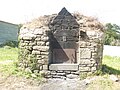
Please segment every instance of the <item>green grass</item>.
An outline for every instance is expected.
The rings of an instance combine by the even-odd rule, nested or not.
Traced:
[[[113,74],[117,76],[119,79],[120,77],[120,57],[114,57],[108,56],[104,56],[102,62],[103,62],[102,71],[100,72],[102,72],[101,76],[98,76],[96,80],[92,81],[91,85],[90,83],[87,89],[88,90],[120,90],[120,83],[119,82],[115,82],[111,80],[109,79],[111,78],[109,78],[111,74]]]
[[[109,79],[109,75],[112,74],[120,76],[120,57],[116,57],[104,56],[103,61],[102,59],[103,65],[103,67],[101,72],[105,74],[101,75],[103,76],[99,76],[101,77],[91,83],[87,89],[90,90],[116,90],[119,86],[120,88],[120,85],[116,83],[116,84]],[[24,76],[30,78],[31,78],[31,73],[27,73],[19,70],[16,63],[18,63],[18,48],[4,47],[5,48],[0,48],[0,73],[2,73],[7,76],[12,75],[20,76]],[[105,75],[106,76],[108,77],[104,79],[103,79]],[[41,78],[42,77],[39,77],[39,81]],[[96,89],[97,88],[99,89]],[[114,88],[116,89],[113,89]]]
[[[18,48],[4,47],[5,48],[0,48],[0,61],[11,60],[18,60]]]
[[[22,70],[18,69],[19,68],[18,65],[18,48],[14,48],[7,46],[3,47],[5,48],[0,48],[0,73],[4,74],[6,76],[15,75],[16,76],[20,76],[28,78],[33,78],[38,80],[41,80],[41,75],[39,74],[35,74],[38,76],[40,76],[35,78],[33,77],[32,77],[32,73],[29,73]]]
[[[86,90],[120,90],[120,83],[119,82],[115,82],[109,79],[109,75],[103,75],[105,76],[101,76],[97,77],[97,79],[90,83]]]
[[[7,46],[3,47],[5,48],[0,48],[0,72],[3,73],[5,73],[3,74],[8,76],[9,75],[15,74],[17,71],[17,67],[16,63],[18,62],[18,48],[14,48]]]
[[[114,57],[108,56],[104,56],[102,63],[103,61],[103,72],[105,72],[109,74],[115,74],[120,75],[120,57]]]

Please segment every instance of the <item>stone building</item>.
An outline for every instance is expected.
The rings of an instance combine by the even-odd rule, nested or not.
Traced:
[[[20,50],[19,58],[20,62],[19,66],[23,69],[31,70],[33,72],[43,72],[47,73],[47,77],[59,77],[66,76],[70,74],[74,74],[79,75],[81,71],[82,72],[93,72],[99,69],[101,69],[102,63],[103,48],[104,34],[104,28],[102,24],[96,19],[82,15],[78,13],[71,14],[65,9],[67,8],[63,8],[58,14],[48,15],[43,16],[33,20],[32,22],[27,22],[29,23],[24,24],[20,31],[19,38],[20,42],[19,46]]]

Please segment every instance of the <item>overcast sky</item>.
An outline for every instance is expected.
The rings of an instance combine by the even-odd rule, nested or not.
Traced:
[[[34,18],[36,18],[42,15],[47,15],[57,13],[64,7],[66,7],[68,11],[72,13],[77,11],[85,15],[90,16],[96,17],[100,20],[99,21],[106,23],[108,22],[113,23],[120,25],[120,0],[0,0],[0,20],[6,21],[9,22],[18,24],[21,23],[27,22]]]

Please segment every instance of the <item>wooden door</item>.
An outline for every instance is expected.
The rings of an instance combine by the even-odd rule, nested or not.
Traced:
[[[52,47],[53,48],[52,52],[53,50],[52,54],[53,58],[52,63],[56,64],[61,63],[69,63],[70,64],[77,63],[76,52],[77,44],[76,43],[77,37],[74,36],[76,36],[76,32],[71,30],[61,30],[59,31],[55,31],[57,32],[53,33],[53,36]]]

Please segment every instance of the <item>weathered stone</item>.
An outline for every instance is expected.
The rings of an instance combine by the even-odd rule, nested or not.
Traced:
[[[36,45],[36,42],[33,42],[29,43],[29,47],[30,46]]]
[[[61,76],[65,76],[67,74],[65,73],[57,73],[57,75]]]
[[[34,34],[38,35],[42,35],[44,33],[43,30],[43,29],[38,28],[34,30]]]
[[[46,46],[49,46],[49,42],[46,42]]]
[[[41,72],[43,70],[43,66],[41,65],[39,69],[40,69]]]
[[[31,40],[36,37],[34,34],[29,33],[19,36],[24,40]]]
[[[43,37],[45,36],[41,37],[41,40],[44,41],[48,41],[49,37]]]
[[[42,39],[40,38],[36,38],[35,41],[40,41]]]
[[[91,58],[91,52],[89,48],[80,48],[80,58]]]
[[[38,77],[34,74],[32,74],[30,75],[34,78]]]
[[[38,51],[34,51],[33,49],[32,54],[40,54],[42,52]]]
[[[49,52],[41,52],[41,55],[49,55]]]
[[[34,51],[35,50],[46,51],[50,50],[49,49],[49,47],[47,46],[33,46]]]
[[[78,65],[72,64],[52,64],[50,65],[49,66],[49,70],[74,70],[72,71],[77,70],[78,70]]]
[[[74,71],[76,72],[71,72],[71,74],[79,75],[80,73],[80,71]]]
[[[92,71],[96,71],[96,67],[92,67],[91,70]]]
[[[78,78],[78,75],[69,74],[65,76],[68,77],[66,78],[73,79]]]
[[[87,65],[91,63],[92,62],[88,59],[89,60],[83,59],[81,59],[80,62],[80,64],[87,64]]]
[[[110,75],[110,78],[111,80],[116,82],[120,80],[114,75]]]
[[[43,70],[48,70],[48,65],[43,65]]]
[[[82,71],[90,71],[90,67],[79,67],[79,70]]]
[[[31,69],[28,67],[29,68],[25,68],[25,72],[30,73],[32,73]]]
[[[42,55],[41,58],[44,59],[49,59],[48,55]]]
[[[44,46],[45,44],[45,42],[41,41],[37,41],[37,45],[39,45]]]
[[[39,70],[35,70],[32,72],[37,73],[39,72]]]
[[[64,71],[64,73],[69,74],[72,72],[70,71]]]
[[[42,58],[42,56],[40,55],[36,55],[37,58]]]
[[[38,60],[39,65],[40,64],[44,64],[44,61],[42,60]]]
[[[96,34],[96,32],[94,31],[88,31],[85,33],[89,36],[95,36]]]

